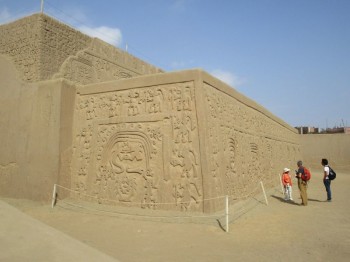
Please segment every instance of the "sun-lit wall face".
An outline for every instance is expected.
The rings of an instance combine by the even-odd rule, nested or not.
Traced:
[[[294,129],[277,119],[271,114],[265,113],[262,107],[251,105],[251,100],[242,98],[232,94],[223,88],[219,88],[214,84],[204,83],[203,94],[205,98],[204,110],[207,117],[204,125],[207,130],[206,154],[208,157],[208,169],[211,172],[207,174],[212,194],[233,196],[238,199],[244,196],[250,195],[256,188],[260,181],[263,181],[265,186],[269,188],[278,185],[278,181],[279,175],[284,167],[288,167],[292,168],[300,157],[300,151],[299,136]]]
[[[237,92],[203,72],[195,70],[148,77],[91,85],[79,88],[75,105],[72,164],[71,169],[71,188],[86,200],[97,199],[102,203],[145,208],[184,211],[197,211],[212,212],[223,209],[223,196],[228,195],[235,199],[256,194],[255,189],[260,186],[260,180],[269,188],[278,185],[280,172],[284,167],[293,165],[300,157],[298,134],[294,129],[263,110],[248,98],[239,97]]]
[[[160,70],[110,45],[82,34],[44,15],[34,15],[0,27],[0,34],[5,37],[12,29],[15,33],[7,39],[0,38],[0,66],[5,69],[0,72],[4,85],[0,86],[2,97],[1,110],[0,143],[2,151],[0,155],[0,171],[2,175],[0,190],[16,196],[47,200],[51,198],[52,187],[55,182],[68,189],[65,193],[60,192],[60,197],[72,196],[102,203],[163,210],[213,212],[223,209],[223,199],[227,194],[236,200],[254,194],[259,182],[263,181],[266,187],[276,186],[279,182],[278,175],[284,167],[292,167],[300,157],[298,134],[294,129],[259,105],[212,76],[200,70],[191,70],[159,74]],[[26,30],[16,28],[23,25]]]
[[[142,79],[138,85],[133,87],[133,82],[120,83],[116,82],[110,84],[107,91],[104,85],[96,84],[88,87],[88,91],[83,87],[78,91],[75,108],[74,125],[74,149],[72,159],[71,188],[85,195],[88,201],[90,195],[97,198],[104,203],[156,209],[177,210],[202,210],[202,202],[203,194],[199,147],[198,124],[195,104],[194,85],[193,81],[166,83],[150,84],[148,79]],[[120,90],[121,85],[126,85]]]
[[[310,167],[314,170],[322,173],[323,168],[321,164],[321,159],[325,158],[329,161],[329,165],[334,169],[340,171],[350,171],[350,134],[344,134],[338,133],[340,134],[309,134],[300,136],[300,141],[301,147],[304,163]]]

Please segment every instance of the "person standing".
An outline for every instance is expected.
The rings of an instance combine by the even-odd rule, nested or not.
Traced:
[[[331,202],[332,198],[331,187],[331,180],[329,178],[329,174],[330,170],[328,165],[328,161],[327,159],[323,159],[322,158],[321,163],[324,168],[323,177],[323,182],[325,186],[327,194],[327,201],[330,202]]]
[[[288,168],[284,168],[282,176],[282,183],[284,187],[285,199],[286,201],[291,200],[293,200],[292,193],[292,181],[291,177],[289,173],[290,169]]]
[[[300,195],[302,200],[302,204],[303,206],[307,206],[308,202],[307,193],[307,181],[305,181],[302,179],[302,175],[303,177],[305,173],[302,161],[298,160],[300,161],[297,162],[298,170],[296,170],[296,177],[298,181],[298,187],[300,191]]]

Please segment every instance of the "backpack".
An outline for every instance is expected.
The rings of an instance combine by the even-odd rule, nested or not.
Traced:
[[[336,177],[336,173],[330,166],[329,168],[329,175],[328,176],[329,180],[334,180]]]
[[[306,182],[310,180],[311,176],[311,174],[309,170],[310,169],[308,169],[304,167],[304,171],[302,175],[301,174],[301,178],[303,181],[307,181]]]

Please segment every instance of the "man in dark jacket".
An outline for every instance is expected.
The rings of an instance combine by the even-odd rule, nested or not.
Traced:
[[[302,175],[304,175],[304,169],[302,161],[299,161],[297,162],[298,170],[296,170],[296,177],[298,180],[298,188],[299,188],[303,206],[307,206],[308,202],[307,193],[307,182],[302,179]]]

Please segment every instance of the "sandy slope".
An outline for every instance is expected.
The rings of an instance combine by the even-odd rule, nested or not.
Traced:
[[[22,200],[4,199],[27,214],[106,254],[122,261],[294,261],[350,261],[350,210],[349,206],[350,194],[350,172],[340,173],[332,185],[334,201],[330,203],[325,202],[326,194],[319,171],[315,170],[309,188],[309,207],[299,206],[298,188],[294,185],[294,198],[297,203],[287,203],[283,201],[281,193],[277,190],[271,191],[269,195],[269,205],[259,204],[247,213],[230,223],[230,233],[226,233],[216,224],[186,223],[145,221],[141,219],[117,217],[106,214],[90,214],[85,212],[68,210],[58,206],[52,211],[49,206]],[[25,250],[27,257],[37,257],[36,250]],[[70,249],[68,243],[65,248]],[[71,246],[73,250],[78,246]],[[2,251],[7,254],[8,250]]]
[[[17,209],[0,200],[0,261],[87,261],[116,261],[116,260],[81,242],[43,223],[21,212]]]

